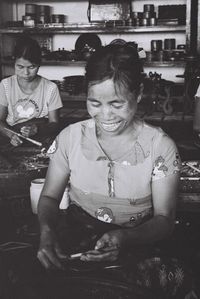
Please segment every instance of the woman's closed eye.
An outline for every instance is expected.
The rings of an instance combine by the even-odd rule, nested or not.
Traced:
[[[119,102],[113,102],[109,104],[114,108],[119,109],[123,107],[123,103]]]
[[[112,102],[108,103],[109,106],[114,108],[116,109],[120,109],[122,106],[123,108],[124,102],[118,101],[110,101]],[[89,101],[91,105],[92,106],[96,108],[100,107],[102,104],[101,102],[93,99],[88,99],[88,103]]]

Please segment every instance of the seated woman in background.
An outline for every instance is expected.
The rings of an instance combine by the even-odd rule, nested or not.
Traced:
[[[84,251],[80,258],[82,262],[95,262],[116,261],[124,251],[130,253],[134,260],[141,249],[166,238],[173,232],[179,178],[180,160],[175,143],[159,128],[154,127],[136,117],[137,106],[142,96],[142,83],[141,66],[137,51],[128,45],[109,45],[96,51],[89,60],[86,69],[87,97],[87,109],[92,119],[90,119],[73,124],[64,129],[55,139],[50,157],[50,162],[43,190],[39,201],[38,212],[41,233],[38,254],[38,258],[46,269],[56,268],[62,268],[63,248],[67,254]],[[175,276],[170,280],[168,275],[171,270],[167,266],[160,269],[157,277],[161,277],[160,286],[164,290],[171,288],[170,298],[175,298],[183,286],[188,291],[184,276]],[[65,242],[60,240],[58,225],[60,200],[68,182],[70,182],[69,189],[70,204],[67,210],[66,219],[71,231],[63,235]],[[141,280],[137,277],[136,281],[141,285],[152,287],[151,281]],[[172,263],[176,271],[181,270]],[[147,279],[155,279],[145,274]],[[133,271],[136,271],[137,267],[132,266]],[[82,230],[77,241],[77,234]]]
[[[54,135],[58,132],[59,114],[59,110],[62,106],[62,102],[56,84],[45,78],[38,75],[38,71],[41,63],[41,50],[37,41],[23,34],[16,42],[14,51],[15,65],[15,75],[9,77],[2,80],[0,84],[0,134],[9,138],[12,145],[17,146],[23,143],[23,140],[15,134],[14,134],[5,129],[10,127],[20,131],[20,133],[26,137],[33,136],[38,133],[42,135]]]

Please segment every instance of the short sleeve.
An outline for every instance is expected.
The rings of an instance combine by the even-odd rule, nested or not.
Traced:
[[[5,88],[2,82],[0,84],[0,105],[8,107],[6,106],[8,106],[8,102],[5,91]]]
[[[56,85],[57,84],[54,84],[51,94],[49,101],[48,108],[49,111],[52,111],[60,108],[63,107],[62,101],[60,95],[58,88]]]
[[[154,147],[154,156],[152,178],[153,182],[155,180],[161,179],[165,177],[179,172],[181,167],[181,161],[179,153],[177,148],[174,142],[170,137],[165,134],[160,134],[160,135],[155,142]]]
[[[69,163],[68,159],[69,145],[69,139],[70,131],[69,127],[68,127],[63,130],[60,133],[55,139],[49,148],[47,152],[48,155],[50,159],[51,163],[56,163],[58,167],[59,167],[66,170],[67,172],[69,169]]]

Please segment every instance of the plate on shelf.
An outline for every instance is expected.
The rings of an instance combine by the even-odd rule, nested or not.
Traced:
[[[78,53],[80,53],[87,47],[91,49],[96,50],[101,47],[102,43],[101,44],[101,39],[99,38],[97,34],[91,33],[84,33],[80,35],[76,41],[75,46],[75,51]]]
[[[126,43],[126,41],[122,39],[118,38],[119,39],[115,39],[110,42],[110,44],[117,45],[125,45]]]

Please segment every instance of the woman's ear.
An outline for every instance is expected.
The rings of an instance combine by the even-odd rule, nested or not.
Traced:
[[[144,86],[144,85],[145,84],[141,83],[139,89],[139,90],[137,98],[137,103],[141,103],[140,102],[143,96]]]

